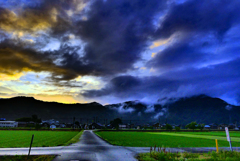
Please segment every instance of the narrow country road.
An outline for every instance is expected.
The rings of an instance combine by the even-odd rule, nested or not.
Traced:
[[[66,147],[62,149],[62,153],[53,160],[54,161],[66,161],[73,160],[78,161],[76,160],[83,161],[135,161],[134,155],[136,155],[136,152],[134,152],[123,147],[119,146],[114,146],[107,143],[101,139],[97,136],[91,131],[85,130],[81,137],[81,141],[70,146]],[[72,152],[71,149],[75,149]]]
[[[142,153],[149,152],[150,147],[129,147],[115,146],[107,143],[100,138],[90,130],[85,130],[82,135],[79,142],[76,143],[69,146],[47,147],[34,147],[31,151],[31,155],[58,155],[53,161],[136,161],[135,157],[138,153]],[[211,147],[201,148],[166,148],[166,151],[173,152],[194,152],[192,153],[200,152],[204,152],[215,151],[217,148]],[[29,148],[0,148],[0,155],[27,155]],[[234,150],[239,151],[240,147],[235,147]],[[225,150],[230,150],[227,146],[226,148],[219,148]]]

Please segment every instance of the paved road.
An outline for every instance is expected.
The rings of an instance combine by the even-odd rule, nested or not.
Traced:
[[[84,132],[81,138],[81,141],[70,146],[63,148],[63,153],[62,153],[53,160],[56,161],[77,160],[86,161],[133,161],[137,160],[133,157],[136,155],[136,152],[132,151],[120,146],[114,146],[107,143],[94,134],[92,131],[84,131]],[[74,151],[68,151],[66,154],[66,150],[71,150],[69,149],[74,149]]]
[[[58,155],[53,161],[124,161],[135,161],[136,159],[134,158],[138,153],[149,152],[150,147],[130,147],[114,146],[109,144],[101,139],[97,136],[90,130],[83,131],[83,133],[79,142],[69,146],[49,147],[40,147],[32,148],[31,155]],[[29,148],[0,148],[0,155],[27,155]],[[166,151],[175,152],[202,152],[215,151],[215,148],[167,148]],[[229,150],[229,148],[220,148],[225,150]],[[240,148],[235,148],[233,149],[239,151]]]

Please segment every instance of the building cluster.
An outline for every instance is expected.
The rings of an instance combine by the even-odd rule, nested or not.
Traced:
[[[102,124],[98,122],[88,123],[84,123],[82,124],[77,121],[74,123],[61,123],[58,121],[54,119],[49,119],[51,120],[44,120],[39,124],[38,125],[42,127],[49,128],[72,128],[91,129],[117,129],[115,128],[122,129],[140,129],[138,130],[147,129],[167,129],[167,127],[171,126],[171,129],[176,129],[177,126],[180,129],[186,129],[186,127],[182,125],[172,124],[163,124],[156,122],[158,123],[147,124],[149,123],[144,124],[124,123],[119,124],[118,127],[115,126],[111,124]],[[4,118],[0,118],[0,128],[5,128],[24,127],[35,127],[37,123],[31,121],[29,122],[5,121],[7,120]],[[225,127],[228,127],[228,129],[235,130],[239,130],[240,128],[237,124],[238,123],[232,124],[234,123],[229,124],[225,124],[221,123],[222,124],[211,123],[213,124],[205,124],[203,128],[203,129],[214,130],[224,130]],[[196,124],[196,128],[197,130],[197,126]]]

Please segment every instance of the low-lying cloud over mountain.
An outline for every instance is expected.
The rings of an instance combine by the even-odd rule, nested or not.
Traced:
[[[104,106],[96,102],[85,104],[64,104],[52,102],[44,102],[27,97],[19,97],[8,99],[0,99],[1,109],[0,117],[9,120],[14,120],[21,117],[29,117],[36,114],[44,120],[49,119],[55,119],[65,123],[72,122],[73,118],[75,117],[77,121],[81,121],[83,123],[90,123],[94,118],[98,118],[99,122],[106,123],[106,120],[110,121],[116,118],[121,118],[126,123],[143,124],[159,122],[163,123],[180,124],[185,125],[190,122],[194,121],[207,124],[214,123],[224,123],[226,124],[238,122],[240,111],[240,107],[229,104],[218,98],[214,98],[204,95],[199,95],[197,96],[180,98],[173,101],[171,100],[162,104],[159,103],[155,104],[148,104],[137,101],[131,101],[115,104],[106,105]]]

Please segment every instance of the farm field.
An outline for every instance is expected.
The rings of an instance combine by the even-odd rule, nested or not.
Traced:
[[[226,132],[224,131],[216,132],[210,131],[212,132],[193,132],[195,133],[191,132],[180,132],[183,134],[188,134],[203,135],[218,136],[220,136],[226,137]],[[232,131],[229,132],[231,137],[239,137],[240,139],[240,132]]]
[[[162,135],[166,135],[175,136],[188,137],[195,138],[210,139],[214,139],[214,140],[216,139],[225,141],[226,140],[226,136],[222,136],[208,135],[200,135],[199,133],[199,135],[194,132],[195,133],[186,133],[188,134],[183,133],[179,132],[181,133],[168,132],[154,133],[154,132],[151,134]],[[230,134],[231,137],[231,141],[240,142],[240,138],[238,137],[232,137]]]
[[[110,143],[116,145],[124,146],[137,147],[145,147],[156,146],[154,145],[161,147],[216,147],[215,142],[216,136],[198,135],[194,134],[197,132],[195,132],[191,134],[182,134],[181,132],[177,133],[171,132],[164,132],[166,133],[160,132],[108,132],[100,131],[95,133]],[[217,136],[219,147],[228,147],[229,143],[226,141],[226,137],[220,137],[222,136],[218,137]],[[232,141],[232,146],[235,147],[240,147],[240,141],[235,139],[240,139],[238,138],[231,137],[233,138],[231,139],[236,141]]]
[[[34,134],[34,138],[33,142],[32,147],[45,147],[56,146],[67,145],[71,143],[73,143],[79,140],[79,136],[80,137],[82,132],[62,131],[23,131],[17,130],[19,131],[14,131],[8,130],[10,131],[2,130],[4,131],[0,131],[0,148],[27,147],[29,147],[31,140],[33,134]]]

